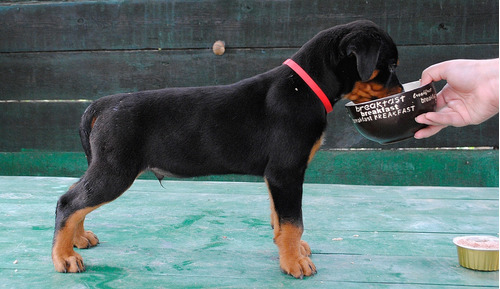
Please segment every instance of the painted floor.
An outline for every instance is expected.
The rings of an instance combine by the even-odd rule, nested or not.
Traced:
[[[63,274],[54,272],[50,256],[56,201],[76,179],[67,178],[20,177],[0,177],[0,288],[317,288],[498,288],[499,272],[479,272],[459,267],[452,239],[457,236],[473,234],[497,235],[499,226],[498,188],[414,187],[357,186],[325,184],[305,184],[304,189],[303,211],[305,228],[304,239],[311,245],[318,275],[298,281],[280,272],[277,248],[272,241],[273,233],[269,223],[269,203],[267,189],[264,183],[168,181],[163,183],[164,188],[156,181],[138,180],[121,198],[89,214],[85,228],[94,231],[101,241],[100,245],[91,249],[78,251],[83,257],[88,271],[78,274]]]

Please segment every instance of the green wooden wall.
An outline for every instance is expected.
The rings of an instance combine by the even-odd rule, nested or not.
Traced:
[[[403,83],[419,79],[422,70],[436,62],[457,58],[471,58],[478,59],[498,57],[498,1],[441,0],[419,1],[380,0],[370,1],[282,0],[278,1],[258,0],[252,1],[232,0],[124,1],[0,1],[0,174],[57,175],[80,175],[84,168],[66,161],[82,156],[78,133],[79,117],[90,101],[109,94],[177,86],[195,86],[231,83],[265,71],[279,65],[305,42],[322,29],[361,18],[373,20],[389,33],[397,43],[400,54],[399,76]],[[409,152],[400,148],[487,147],[479,154],[446,150],[439,152],[454,160],[461,160],[467,171],[488,170],[495,172],[486,180],[482,174],[456,176],[457,170],[441,172],[449,181],[431,181],[423,176],[417,183],[425,185],[498,185],[498,116],[480,125],[463,128],[448,128],[436,136],[425,140],[410,140],[384,147],[365,139],[356,132],[344,110],[342,101],[329,116],[329,126],[325,145],[318,161],[322,166],[311,165],[313,175],[326,176],[325,172],[340,170],[376,175],[370,183],[395,184],[389,173],[399,165],[397,158],[384,167],[370,165],[371,160],[386,156],[384,150],[394,150],[408,166],[419,167],[423,175],[433,173],[432,162],[427,163],[428,169],[419,165],[421,157],[407,158]],[[371,148],[367,161],[349,165],[348,159],[338,160],[339,148]],[[220,39],[226,42],[226,53],[220,57],[211,52],[212,43]],[[310,181],[353,183],[352,178],[339,177],[333,178],[318,178]],[[357,160],[360,151],[340,151],[346,154]],[[453,182],[458,178],[477,178],[477,182]],[[477,168],[472,165],[478,156],[485,160]],[[401,178],[398,183],[407,184],[408,178]]]

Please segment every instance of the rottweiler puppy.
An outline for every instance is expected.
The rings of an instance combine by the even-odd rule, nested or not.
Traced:
[[[274,241],[279,250],[280,266],[283,272],[298,278],[315,274],[316,268],[310,258],[311,250],[308,244],[301,240],[303,229],[301,204],[305,171],[316,151],[320,148],[327,123],[327,115],[333,105],[344,96],[356,102],[361,102],[400,92],[403,88],[394,72],[398,63],[397,48],[388,34],[369,21],[357,21],[322,31],[304,45],[301,49],[282,65],[262,74],[229,85],[206,87],[172,88],[106,96],[92,103],[81,117],[80,136],[88,162],[88,170],[57,202],[52,257],[56,272],[81,272],[85,270],[82,258],[72,247],[87,248],[96,246],[99,242],[95,234],[84,229],[85,216],[97,208],[116,199],[129,188],[137,177],[145,171],[153,171],[160,180],[165,176],[191,177],[215,174],[244,174],[262,176],[268,186],[271,206],[271,224],[274,229]]]

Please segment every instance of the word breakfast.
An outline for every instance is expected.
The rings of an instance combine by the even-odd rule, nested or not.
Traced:
[[[414,102],[417,98],[422,104],[436,99],[436,95],[432,93],[432,89],[428,89],[418,93],[413,94],[413,101],[409,102],[406,106],[403,106],[405,102],[406,95],[402,95],[388,98],[389,99],[383,101],[379,100],[367,103],[361,106],[356,106],[356,112],[360,113],[361,117],[353,120],[355,123],[359,123],[384,119],[404,114],[415,111],[416,106]]]

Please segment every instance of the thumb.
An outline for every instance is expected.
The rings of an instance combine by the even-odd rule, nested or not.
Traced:
[[[445,79],[442,74],[446,69],[447,66],[447,62],[443,62],[431,66],[426,69],[422,72],[421,79],[421,85],[425,85],[433,81],[436,82]]]

